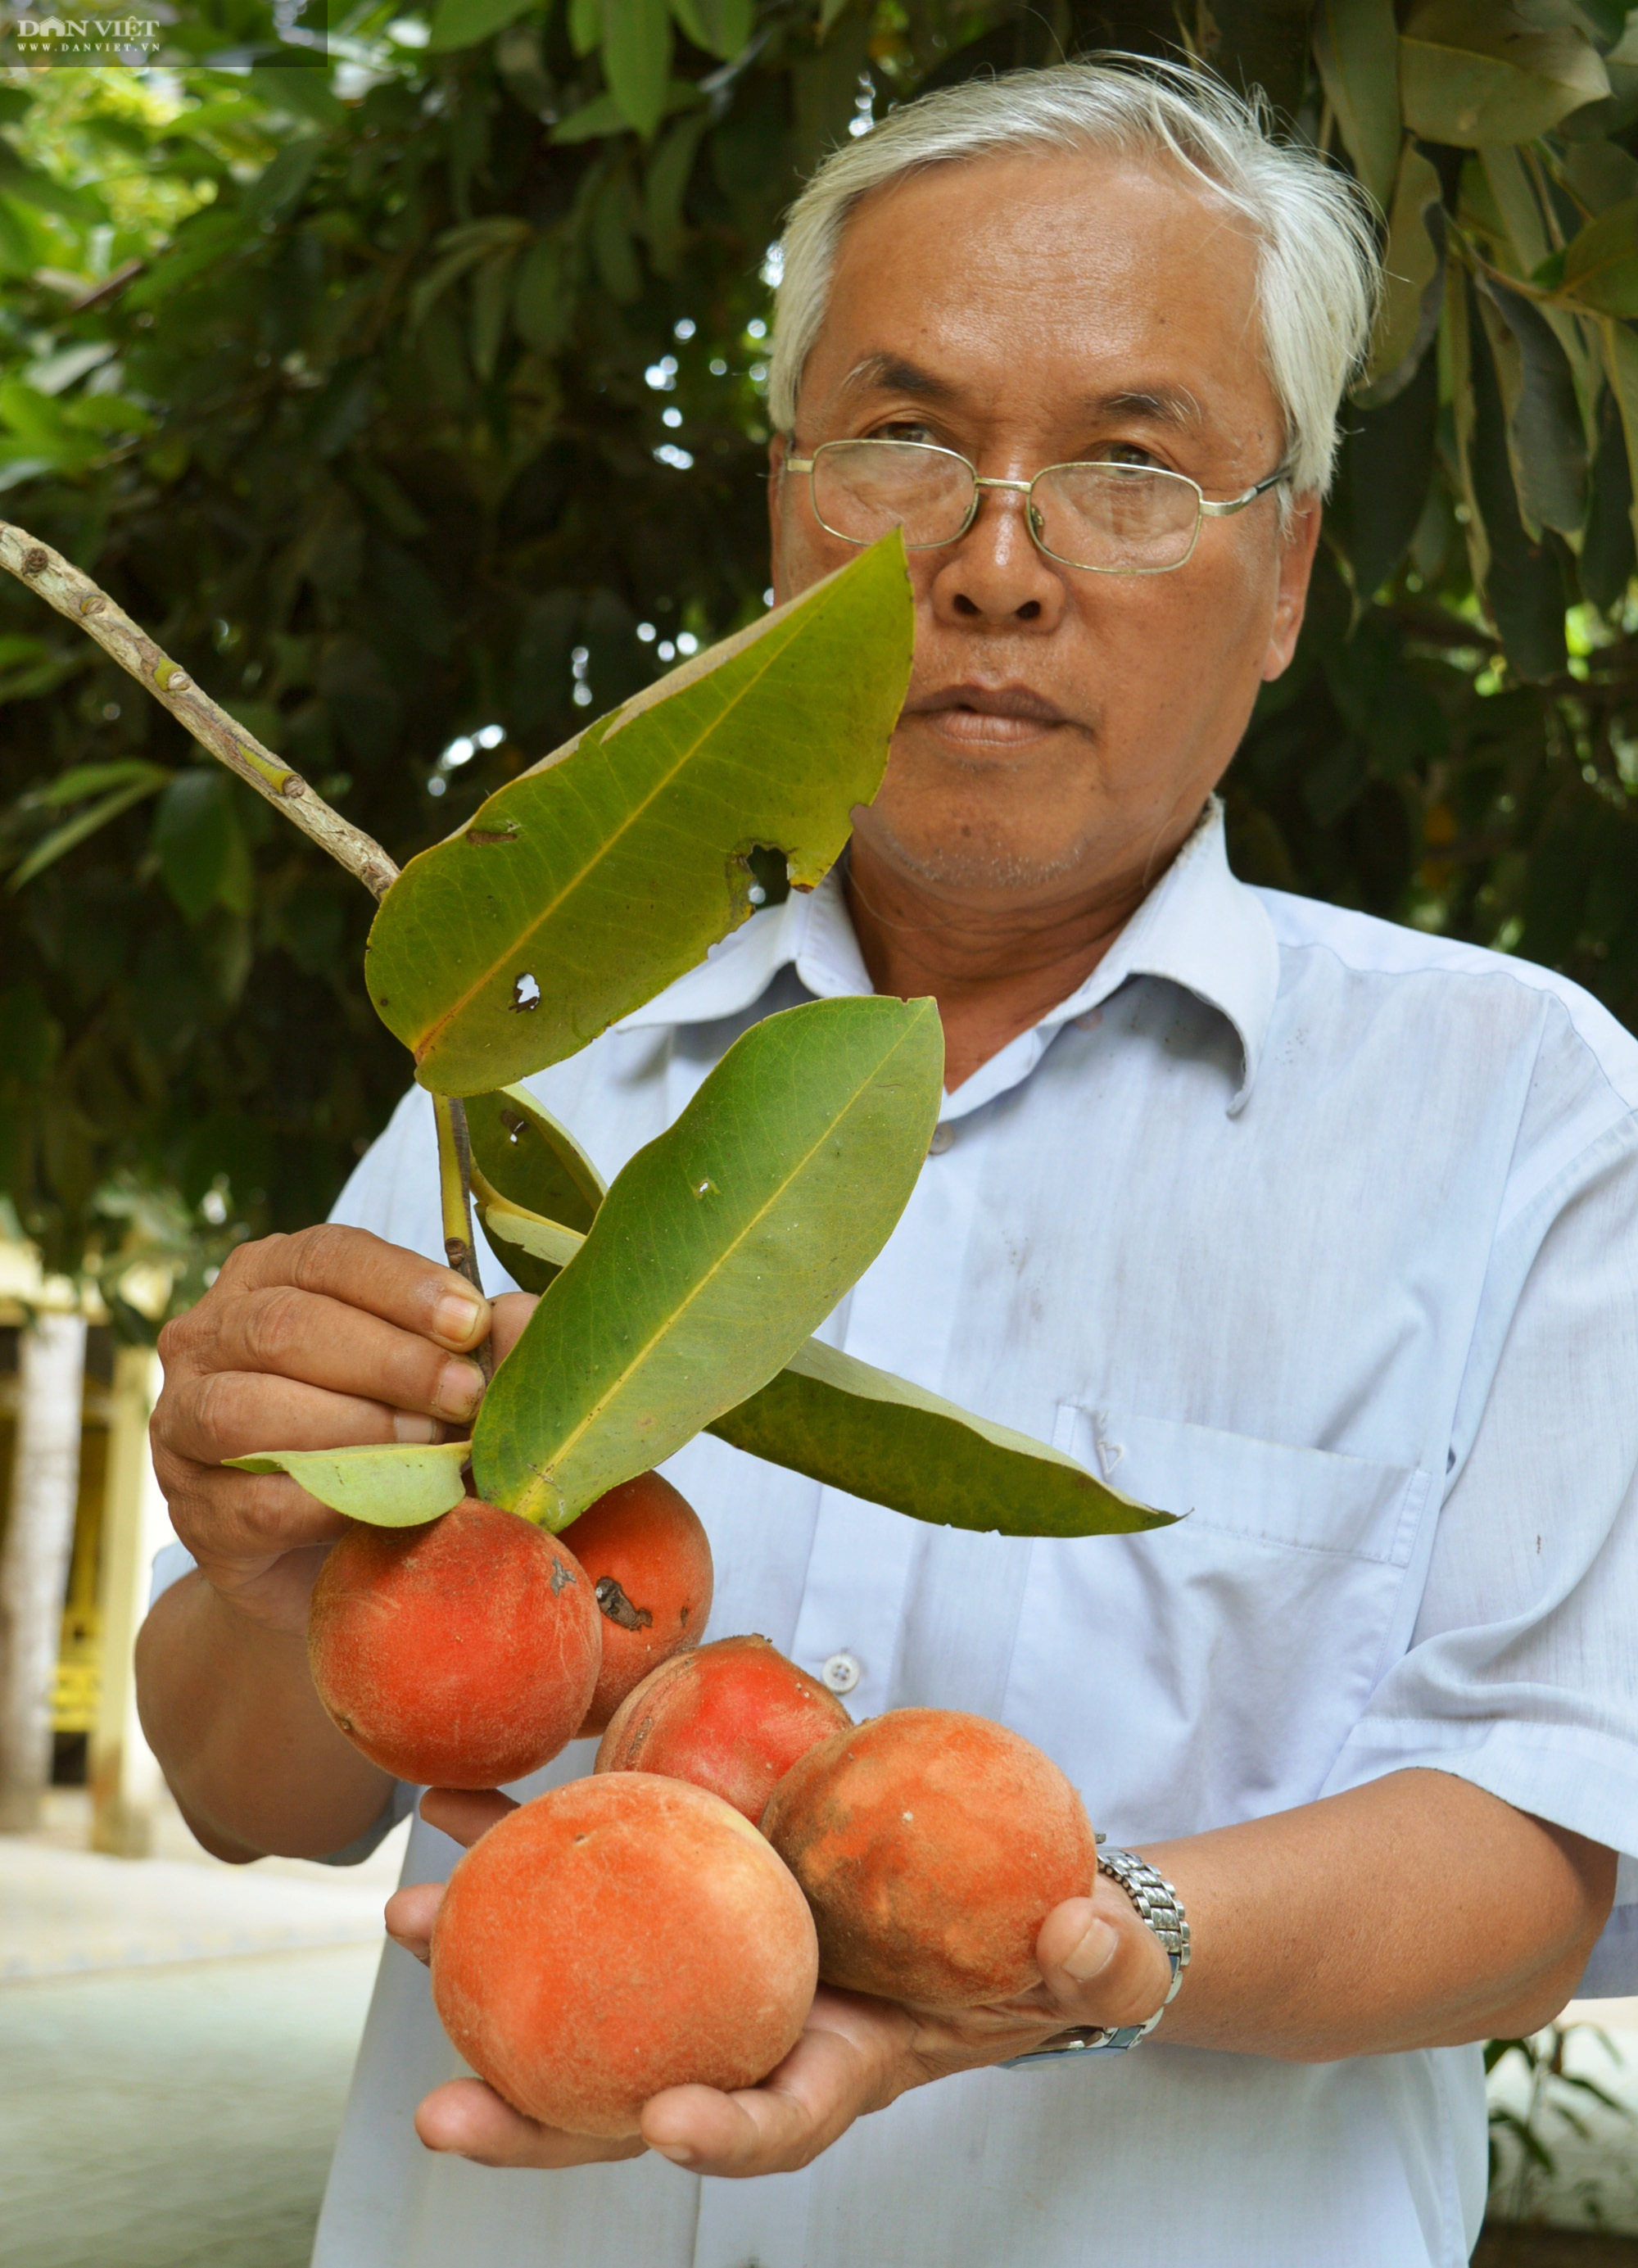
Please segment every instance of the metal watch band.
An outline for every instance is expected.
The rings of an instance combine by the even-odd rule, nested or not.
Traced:
[[[1039,2050],[1008,2060],[1001,2068],[1012,2069],[1080,2056],[1126,2052],[1154,2029],[1179,1990],[1190,1958],[1191,1944],[1187,1918],[1174,1887],[1142,1857],[1125,1850],[1109,1848],[1099,1851],[1098,1871],[1118,1882],[1166,1952],[1172,1971],[1171,1986],[1159,2009],[1142,2023],[1111,2028],[1080,2026],[1059,2035]]]

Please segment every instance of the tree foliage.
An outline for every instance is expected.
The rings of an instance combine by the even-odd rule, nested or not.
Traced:
[[[1239,871],[1559,965],[1638,1019],[1638,655],[1630,454],[1638,405],[1638,34],[1612,0],[1321,0],[1035,7],[977,0],[438,0],[433,12],[358,11],[336,32],[329,70],[212,61],[268,33],[254,0],[213,0],[169,75],[13,71],[0,108],[0,504],[92,572],[196,678],[403,862],[522,768],[687,652],[753,619],[762,608],[767,254],[795,185],[825,148],[920,86],[1106,45],[1200,55],[1352,169],[1383,209],[1392,279],[1370,370],[1350,408],[1341,472],[1297,665],[1266,697],[1228,784]],[[373,1018],[356,974],[369,909],[361,892],[190,746],[91,645],[11,584],[0,594],[0,1166],[21,1221],[62,1265],[118,1241],[133,1189],[173,1191],[215,1224],[291,1226],[319,1215],[404,1083],[406,1058]]]

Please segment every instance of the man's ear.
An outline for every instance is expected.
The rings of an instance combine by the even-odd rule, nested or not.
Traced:
[[[770,547],[770,582],[774,590],[775,604],[781,603],[789,593],[782,587],[782,468],[790,446],[789,437],[775,433],[770,440],[768,450],[768,501]]]
[[[1281,542],[1278,567],[1278,585],[1274,620],[1260,674],[1266,682],[1283,675],[1292,659],[1304,615],[1307,593],[1322,520],[1322,504],[1317,493],[1293,498],[1289,521]]]

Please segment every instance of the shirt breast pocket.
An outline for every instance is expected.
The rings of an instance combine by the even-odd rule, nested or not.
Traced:
[[[1050,1749],[1081,1787],[1098,1822],[1119,1838],[1191,1832],[1312,1800],[1414,1617],[1407,1577],[1417,1566],[1431,1476],[1420,1468],[1396,1466],[1123,1410],[1061,1405],[1054,1441],[1130,1497],[1183,1516],[1175,1527],[1147,1535],[1037,1543],[1009,1692],[1008,1719]],[[1083,1664],[1085,1675],[1053,1682],[1044,1665],[1051,1659]]]

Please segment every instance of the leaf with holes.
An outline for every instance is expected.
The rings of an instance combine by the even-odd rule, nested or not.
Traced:
[[[523,1086],[469,1097],[466,1106],[474,1160],[496,1191],[512,1203],[582,1233],[588,1229],[605,1193],[606,1185],[574,1138]]]
[[[524,1291],[543,1292],[591,1224],[606,1190],[601,1177],[572,1137],[520,1086],[470,1099],[466,1105],[474,1174],[478,1178],[483,1227],[497,1256]],[[533,1232],[540,1227],[556,1230],[556,1235],[543,1246]],[[569,1246],[564,1248],[560,1239],[571,1232]]]
[[[610,1188],[583,1246],[552,1285],[488,1392],[474,1437],[474,1475],[481,1494],[555,1529],[608,1489],[660,1462],[714,1419],[757,1392],[795,1352],[882,1248],[914,1188],[937,1115],[943,1080],[943,1035],[934,1002],[864,998],[817,1001],[768,1017],[739,1037],[673,1125],[635,1156]]]
[[[322,1451],[262,1451],[224,1461],[233,1469],[254,1474],[284,1473],[326,1506],[350,1518],[380,1527],[399,1528],[424,1524],[452,1508],[464,1496],[463,1469],[471,1453],[471,1443],[463,1441],[433,1445],[367,1446]]]
[[[812,887],[844,846],[853,806],[875,796],[909,676],[913,606],[897,532],[826,580],[642,693],[542,764],[491,796],[461,833],[413,860],[384,900],[371,929],[365,976],[378,1012],[415,1056],[417,1079],[437,1091],[469,1094],[491,1091],[569,1056],[685,973],[753,911],[748,856],[762,844],[782,850],[796,887]]]
[[[739,1448],[921,1521],[958,1528],[1018,1535],[1075,1536],[1146,1531],[1173,1524],[1173,1514],[1150,1510],[1110,1488],[1061,1451],[974,1415],[907,1381],[812,1340],[756,1395],[712,1421],[708,1430]]]

